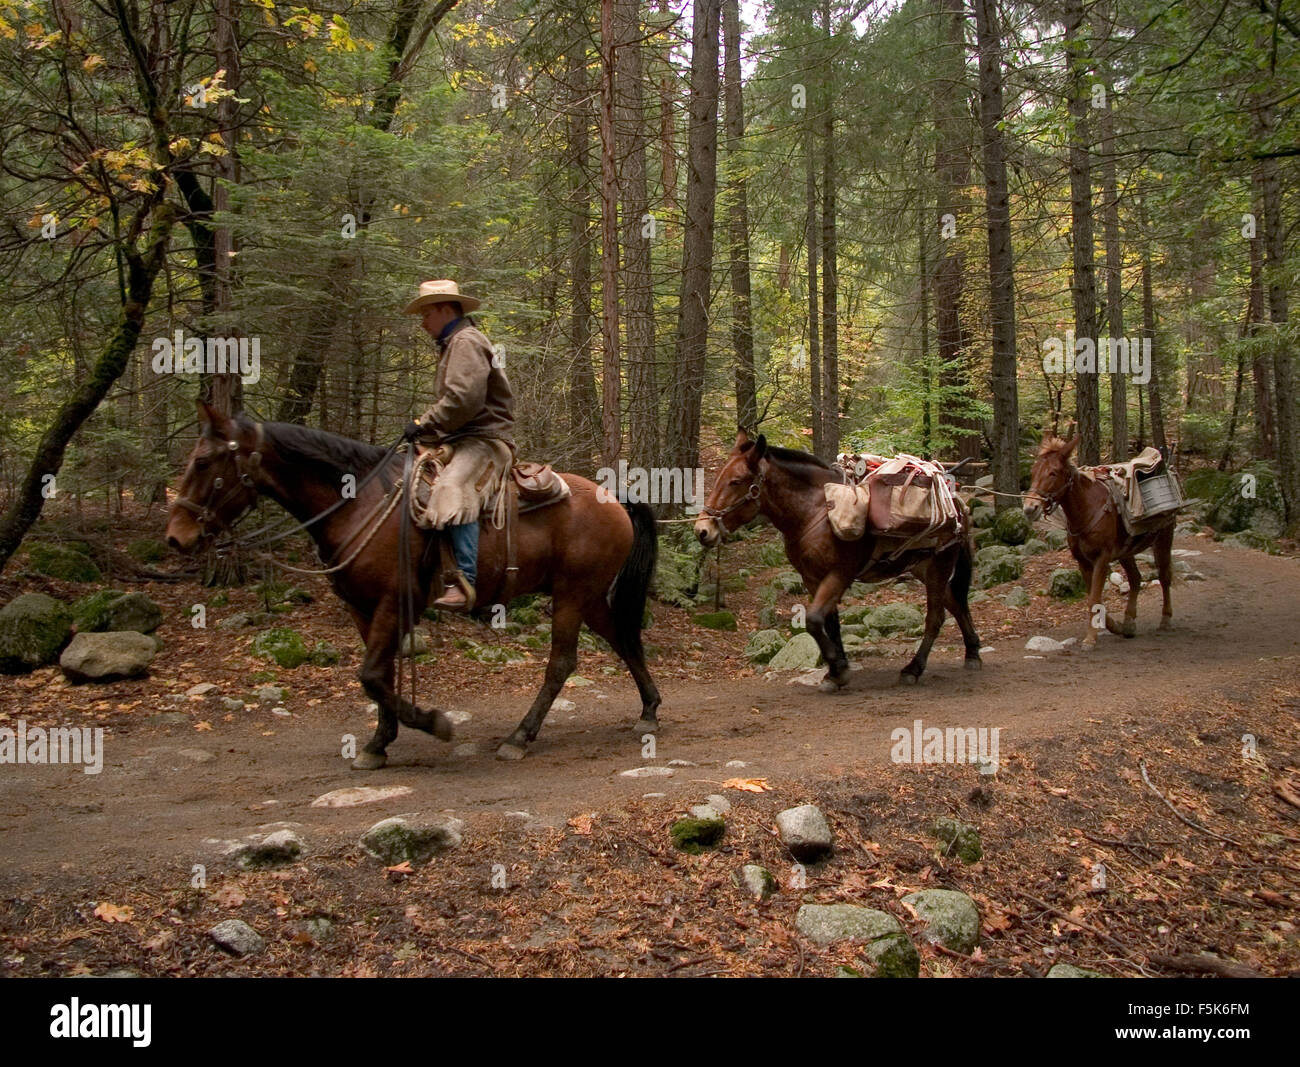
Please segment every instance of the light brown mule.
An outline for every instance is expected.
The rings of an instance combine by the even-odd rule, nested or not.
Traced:
[[[1093,649],[1102,624],[1113,633],[1130,638],[1136,636],[1136,613],[1142,578],[1134,555],[1152,547],[1163,594],[1163,609],[1160,630],[1170,630],[1172,615],[1170,588],[1172,580],[1171,551],[1176,520],[1176,511],[1137,535],[1130,534],[1106,487],[1081,471],[1070,459],[1079,437],[1067,442],[1046,434],[1031,472],[1031,487],[1025,495],[1024,512],[1031,522],[1050,513],[1059,506],[1066,519],[1067,544],[1088,586],[1087,601],[1090,622],[1081,647]],[[1103,596],[1111,562],[1119,562],[1129,583],[1128,600],[1123,623],[1116,623],[1104,609]]]

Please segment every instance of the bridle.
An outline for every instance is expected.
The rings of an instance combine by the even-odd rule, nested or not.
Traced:
[[[1062,500],[1069,491],[1078,473],[1078,469],[1070,465],[1068,477],[1062,487],[1054,494],[1047,494],[1032,488],[1026,492],[1026,497],[1031,496],[1035,497],[1044,503],[1043,512],[1044,517],[1050,516],[1060,504]]]
[[[257,423],[255,448],[245,457],[241,452],[239,442],[233,439],[227,441],[227,450],[232,453],[238,477],[236,484],[217,501],[213,502],[215,495],[224,488],[224,479],[219,475],[213,478],[211,487],[204,502],[199,504],[184,496],[177,496],[173,502],[194,514],[198,524],[206,535],[210,524],[217,520],[222,507],[238,493],[246,489],[255,491],[236,515],[229,520],[222,520],[222,526],[232,527],[253,507],[256,499],[256,486],[250,470],[260,467],[262,457],[263,437],[262,423]]]
[[[706,505],[701,507],[701,514],[705,516],[716,520],[721,519],[745,506],[752,501],[757,501],[761,495],[763,485],[765,478],[765,471],[760,467],[745,494],[728,507],[720,509]]]

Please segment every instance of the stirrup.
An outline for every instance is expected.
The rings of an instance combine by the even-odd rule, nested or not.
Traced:
[[[456,571],[452,577],[453,581],[445,586],[443,595],[433,602],[433,606],[440,609],[468,613],[474,609],[476,597],[474,588],[462,572]],[[463,599],[457,598],[452,595],[452,590],[458,590],[462,595]]]

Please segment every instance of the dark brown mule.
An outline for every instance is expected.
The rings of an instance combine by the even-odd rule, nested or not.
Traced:
[[[921,548],[907,551],[893,561],[870,559],[878,541],[868,532],[860,541],[846,542],[834,537],[828,521],[824,484],[843,480],[843,475],[810,454],[769,446],[762,435],[755,443],[742,430],[694,527],[701,543],[715,546],[725,534],[765,514],[784,537],[786,554],[813,597],[806,616],[807,631],[816,639],[829,670],[820,690],[831,693],[848,684],[849,665],[842,644],[837,603],[854,580],[876,581],[911,572],[926,586],[927,606],[924,637],[912,660],[900,672],[900,682],[916,683],[925,669],[929,653],[945,619],[945,609],[953,614],[963,634],[966,668],[980,668],[979,643],[967,602],[973,567],[973,552],[965,506],[958,502],[967,534],[939,551]]]
[[[252,506],[259,494],[272,498],[308,528],[327,567],[357,557],[329,577],[335,591],[347,606],[366,645],[359,681],[379,709],[376,733],[352,765],[358,769],[382,768],[399,722],[450,741],[452,725],[441,710],[421,710],[394,690],[394,662],[401,638],[399,604],[406,592],[398,566],[400,523],[409,522],[404,501],[388,513],[367,542],[369,530],[383,512],[384,500],[402,474],[400,457],[388,456],[387,469],[368,481],[364,476],[386,458],[384,449],[328,433],[288,424],[254,422],[242,416],[232,419],[200,404],[200,435],[188,460],[178,498],[170,508],[166,534],[169,545],[181,551],[191,551],[202,537],[229,526]],[[617,651],[636,681],[643,704],[638,732],[655,732],[660,695],[646,668],[640,630],[658,546],[654,515],[646,505],[621,505],[595,484],[574,474],[563,474],[573,493],[564,502],[521,514],[516,529],[518,573],[513,595],[545,591],[553,596],[552,642],[544,683],[526,716],[498,750],[500,758],[519,759],[537,734],[554,699],[576,665],[578,636],[583,621]],[[477,589],[479,603],[490,606],[504,591],[505,533],[482,523]],[[418,618],[439,565],[439,552],[411,526],[412,562],[408,576]],[[348,475],[356,485],[356,496],[315,524],[308,521],[337,504]]]
[[[1025,497],[1024,512],[1032,522],[1060,506],[1067,522],[1067,545],[1088,584],[1087,603],[1090,621],[1081,647],[1094,649],[1102,621],[1111,632],[1130,638],[1136,635],[1136,613],[1142,578],[1134,556],[1150,547],[1153,551],[1163,594],[1162,630],[1170,629],[1172,616],[1170,589],[1172,578],[1171,551],[1177,512],[1171,512],[1166,519],[1154,522],[1151,529],[1136,536],[1130,535],[1105,485],[1081,473],[1070,459],[1079,438],[1066,442],[1046,433],[1031,472],[1031,486]],[[1115,622],[1105,610],[1102,600],[1111,562],[1119,561],[1130,586],[1123,624]]]

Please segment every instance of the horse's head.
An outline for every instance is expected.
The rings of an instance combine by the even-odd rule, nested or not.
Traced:
[[[701,543],[707,547],[713,547],[719,543],[724,535],[755,519],[759,511],[759,499],[762,483],[760,465],[767,452],[767,441],[761,434],[755,442],[742,430],[737,435],[735,447],[717,476],[714,487],[703,507],[701,517],[693,524],[696,534]]]
[[[1075,469],[1070,459],[1079,439],[1077,435],[1067,443],[1048,432],[1043,439],[1031,472],[1031,485],[1024,498],[1024,514],[1032,522],[1051,512],[1063,497],[1073,477]]]
[[[167,543],[180,552],[190,552],[204,538],[218,530],[228,528],[256,502],[257,492],[252,474],[260,465],[260,426],[240,417],[232,419],[201,401],[198,406],[199,435],[188,458],[178,495],[170,506],[165,534]]]

